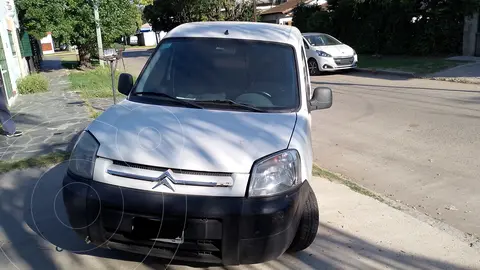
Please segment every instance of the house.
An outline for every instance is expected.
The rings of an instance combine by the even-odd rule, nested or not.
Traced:
[[[0,0],[0,87],[0,91],[4,91],[4,93],[7,98],[8,104],[11,105],[17,96],[17,88],[16,81],[20,78],[26,76],[29,72],[27,61],[22,55],[22,52],[19,40],[20,32],[20,28],[17,14],[15,8],[14,0]]]
[[[51,32],[48,32],[46,36],[40,40],[42,52],[44,54],[53,54],[55,53],[54,48],[55,48],[52,35]]]
[[[286,25],[292,25],[293,10],[296,6],[302,3],[309,5],[316,5],[327,6],[327,0],[289,0],[283,2],[278,5],[266,10],[261,13],[261,21],[271,23]]]

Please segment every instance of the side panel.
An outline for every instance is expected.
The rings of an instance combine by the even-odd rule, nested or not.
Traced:
[[[312,168],[313,156],[311,139],[310,122],[310,115],[308,112],[304,112],[298,114],[297,122],[292,137],[289,147],[289,149],[297,149],[299,152],[301,157],[302,173],[302,180],[310,180],[312,176]]]
[[[302,180],[310,180],[312,176],[312,164],[313,158],[311,138],[311,116],[307,106],[310,99],[310,78],[308,70],[308,66],[306,61],[307,55],[302,59],[303,38],[299,38],[300,43],[298,47],[298,62],[301,85],[301,90],[302,106],[297,115],[297,120],[288,149],[297,149],[301,157],[302,169]]]

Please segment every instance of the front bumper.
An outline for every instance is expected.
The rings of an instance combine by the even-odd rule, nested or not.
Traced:
[[[354,59],[350,62],[345,62],[342,64],[340,64],[342,58],[326,57],[317,57],[318,66],[321,71],[332,71],[349,69],[356,68],[357,66],[358,61],[358,57],[359,56],[355,55],[351,57],[345,57],[342,59],[346,59],[350,58]]]
[[[122,250],[184,262],[198,262],[229,265],[248,264],[258,263],[275,259],[285,252],[294,238],[310,187],[307,181],[291,191],[274,196],[258,198],[238,198],[164,194],[120,187],[78,178],[67,173],[64,179],[63,197],[71,225],[80,236],[98,246]],[[133,223],[140,219],[165,220],[175,219],[182,220],[184,228],[184,243],[180,245],[132,237]]]

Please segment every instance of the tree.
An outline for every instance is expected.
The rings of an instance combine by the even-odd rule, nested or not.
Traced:
[[[89,65],[90,55],[96,52],[96,38],[95,23],[93,13],[93,0],[16,0],[19,18],[22,28],[38,39],[43,38],[47,32],[51,32],[53,37],[57,40],[77,46],[79,51],[80,65],[84,66]],[[99,8],[100,22],[102,30],[102,41],[106,46],[110,46],[117,39],[122,36],[133,34],[138,28],[141,21],[140,13],[135,4],[129,0],[96,0]]]
[[[144,17],[152,26],[155,30],[161,30],[168,31],[181,24],[196,21],[221,21],[225,20],[236,21],[248,21],[253,20],[253,2],[248,0],[240,3],[234,0],[172,0],[170,1],[154,1],[152,5],[145,6],[144,11]]]
[[[480,9],[480,0],[328,0],[328,11],[322,11],[310,6],[300,5],[294,11],[293,24],[304,32],[324,32],[329,33],[355,48],[357,52],[373,54],[399,54],[432,55],[457,54],[461,52],[464,17]]]

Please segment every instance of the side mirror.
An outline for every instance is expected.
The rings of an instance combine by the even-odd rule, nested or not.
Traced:
[[[318,110],[330,108],[332,105],[332,91],[330,88],[322,87],[318,87],[314,89],[313,96],[309,103],[309,106],[310,110]]]
[[[133,86],[133,77],[131,74],[125,73],[121,73],[123,74],[120,74],[118,82],[118,91],[123,94],[127,96],[130,92]]]

